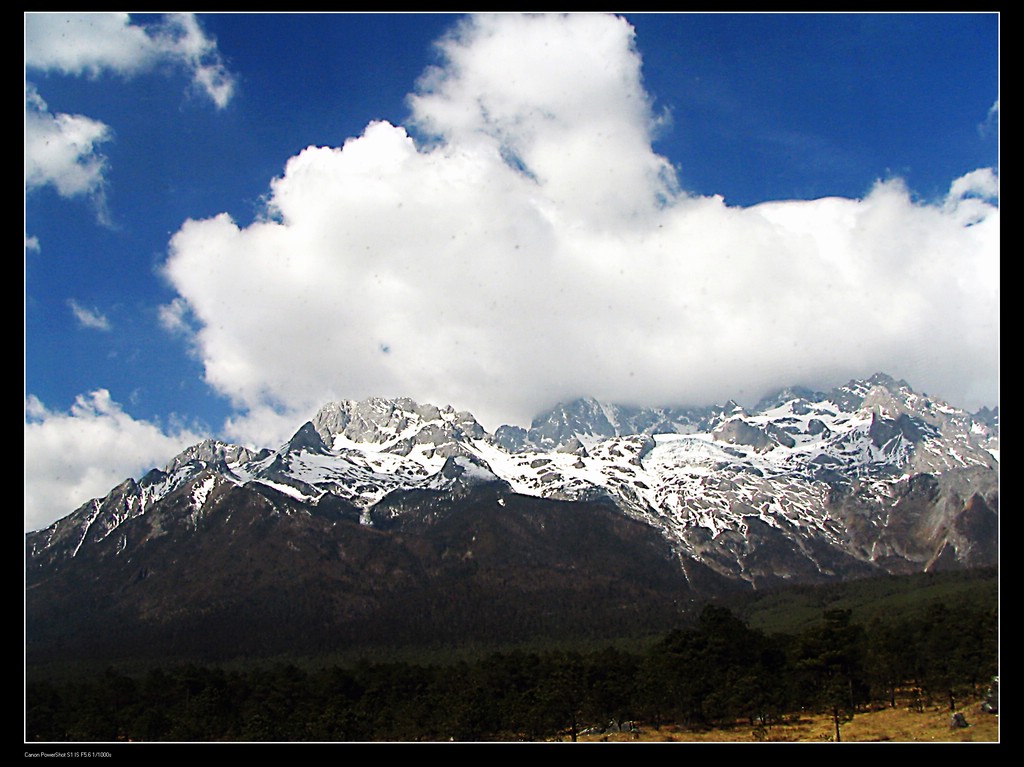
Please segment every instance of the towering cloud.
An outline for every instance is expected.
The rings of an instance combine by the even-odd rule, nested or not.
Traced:
[[[688,175],[653,148],[670,126],[643,83],[642,41],[624,19],[594,14],[502,15],[467,18],[437,42],[437,60],[410,87],[407,120],[371,121],[346,140],[295,152],[272,180],[252,221],[221,214],[175,223],[159,272],[173,291],[135,296],[165,303],[149,316],[175,339],[186,339],[213,389],[235,408],[216,436],[262,446],[278,444],[328,399],[399,395],[469,410],[491,431],[503,422],[523,424],[552,403],[583,394],[633,404],[703,404],[732,397],[750,403],[771,388],[797,383],[822,389],[882,370],[967,409],[996,402],[999,341],[999,180],[997,170],[968,163],[948,179],[948,193],[927,200],[896,176],[880,180],[857,196],[765,202],[743,208],[680,188]],[[42,525],[209,434],[127,414],[143,400],[146,381],[119,383],[83,371],[82,395],[67,412],[26,399],[26,526]],[[217,107],[228,104],[236,86],[213,41],[191,14],[135,19],[122,14],[32,14],[26,14],[26,74],[46,92],[57,75],[97,79],[103,91],[145,71],[185,72],[197,94]],[[49,187],[65,197],[88,198],[106,218],[105,191],[132,154],[118,140],[118,112],[64,105],[55,86],[47,100],[31,82],[26,84],[25,191]],[[50,305],[77,341],[121,343],[129,323],[110,324],[105,313],[117,305],[101,291],[54,281],[62,292]],[[39,264],[57,252],[57,241],[26,231],[26,255]],[[975,117],[980,141],[998,129],[998,101]],[[704,113],[676,95],[680,132]],[[211,122],[236,140],[241,122],[223,113]],[[830,142],[793,141],[792,152],[819,151]],[[345,105],[346,95],[324,91],[318,98]],[[124,408],[98,386],[102,383],[127,399]],[[146,258],[160,244],[127,255]],[[720,146],[697,147],[712,158]]]
[[[830,383],[882,369],[968,407],[993,400],[998,353],[998,206],[994,171],[982,168],[954,181],[946,201],[918,202],[897,178],[879,182],[864,198],[771,202],[743,209],[677,189],[673,167],[651,148],[658,121],[642,83],[641,62],[632,28],[619,17],[588,15],[474,17],[439,42],[443,62],[425,73],[412,96],[409,129],[378,121],[340,147],[310,147],[289,160],[282,175],[272,182],[264,218],[242,226],[225,215],[186,222],[172,239],[164,273],[179,295],[172,314],[177,328],[190,328],[209,382],[249,416],[231,422],[236,438],[267,439],[283,415],[306,414],[328,398],[399,394],[471,409],[491,430],[502,422],[525,422],[545,404],[581,393],[626,402],[687,404],[731,397],[753,399],[774,385]]]

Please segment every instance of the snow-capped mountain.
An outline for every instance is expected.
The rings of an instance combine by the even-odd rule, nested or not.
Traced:
[[[749,412],[735,403],[699,409],[623,407],[582,398],[537,417],[529,430],[504,427],[489,435],[471,414],[403,399],[330,402],[278,449],[261,451],[210,441],[195,445],[137,481],[130,479],[49,527],[26,537],[29,571],[74,558],[85,547],[113,537],[122,541],[115,550],[130,555],[130,537],[122,534],[126,522],[144,516],[173,496],[193,528],[228,487],[264,488],[287,497],[305,514],[332,513],[372,527],[385,507],[393,517],[395,504],[384,499],[413,491],[457,493],[471,484],[495,483],[506,493],[566,501],[610,500],[624,515],[652,526],[670,543],[684,574],[696,563],[725,577],[758,586],[785,581],[996,563],[998,518],[998,412],[967,413],[881,374],[822,393],[794,387],[768,396]]]

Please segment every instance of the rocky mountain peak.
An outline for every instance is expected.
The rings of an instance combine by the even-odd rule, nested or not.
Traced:
[[[424,429],[430,427],[430,434],[458,435],[476,439],[484,437],[485,431],[470,413],[457,411],[449,405],[439,407],[432,404],[421,404],[407,397],[392,399],[375,397],[360,401],[350,400],[329,403],[321,408],[310,422],[325,444],[331,447],[339,438],[350,443],[384,444],[402,439],[413,439]],[[433,436],[419,439],[433,439]]]
[[[330,451],[328,447],[324,442],[319,433],[311,421],[307,421],[293,436],[286,445],[286,450],[297,452],[303,451],[320,454],[326,454]]]
[[[329,402],[278,451],[254,451],[209,440],[181,452],[164,471],[154,470],[137,482],[129,480],[26,541],[36,562],[74,558],[81,548],[110,539],[132,520],[171,512],[185,519],[208,519],[211,504],[241,497],[270,514],[300,514],[333,520],[394,518],[405,506],[386,498],[449,495],[455,503],[468,488],[502,482],[506,494],[565,502],[610,501],[623,513],[658,530],[685,561],[694,561],[725,578],[761,585],[789,575],[886,572],[927,567],[944,545],[941,561],[978,561],[994,549],[986,535],[998,513],[998,429],[986,422],[883,374],[841,385],[826,395],[797,387],[781,390],[748,412],[734,402],[703,408],[621,406],[584,397],[558,406],[536,418],[530,430],[505,425],[489,436],[471,414],[403,398]],[[873,537],[888,536],[885,547],[872,546]],[[924,495],[920,487],[947,488]]]
[[[455,482],[465,487],[470,487],[482,484],[489,484],[502,481],[481,458],[474,456],[457,455],[447,458],[439,473],[448,483]]]
[[[207,439],[187,448],[176,456],[166,465],[164,472],[169,474],[192,462],[197,462],[205,464],[222,462],[226,464],[237,464],[252,460],[258,456],[257,452],[243,446],[226,443],[211,439]]]

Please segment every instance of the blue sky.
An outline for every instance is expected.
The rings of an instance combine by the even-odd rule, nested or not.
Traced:
[[[561,399],[585,394],[636,404],[702,404],[734,398],[751,402],[771,388],[793,383],[825,387],[882,370],[961,407],[995,405],[998,397],[998,177],[999,17],[994,14],[696,14],[465,19],[455,15],[233,14],[75,18],[26,15],[25,373],[27,529],[39,527],[206,435],[261,446],[282,441],[327,399],[402,395],[472,411],[488,429],[520,422]]]

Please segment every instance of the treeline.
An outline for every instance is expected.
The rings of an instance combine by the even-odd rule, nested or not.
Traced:
[[[700,727],[743,721],[765,735],[791,711],[828,711],[841,740],[841,725],[869,703],[922,706],[938,701],[953,707],[961,696],[980,694],[998,670],[998,628],[995,610],[935,603],[919,614],[860,624],[853,621],[849,610],[827,610],[817,624],[797,634],[770,634],[751,628],[725,607],[706,606],[693,628],[672,631],[644,651],[627,651],[610,647],[594,651],[495,652],[481,658],[447,664],[367,663],[310,670],[289,663],[244,671],[188,664],[131,676],[110,668],[94,679],[29,681],[26,686],[26,740],[47,742],[114,741],[501,741],[573,738],[587,728],[627,727],[633,721],[656,727],[670,722]]]

